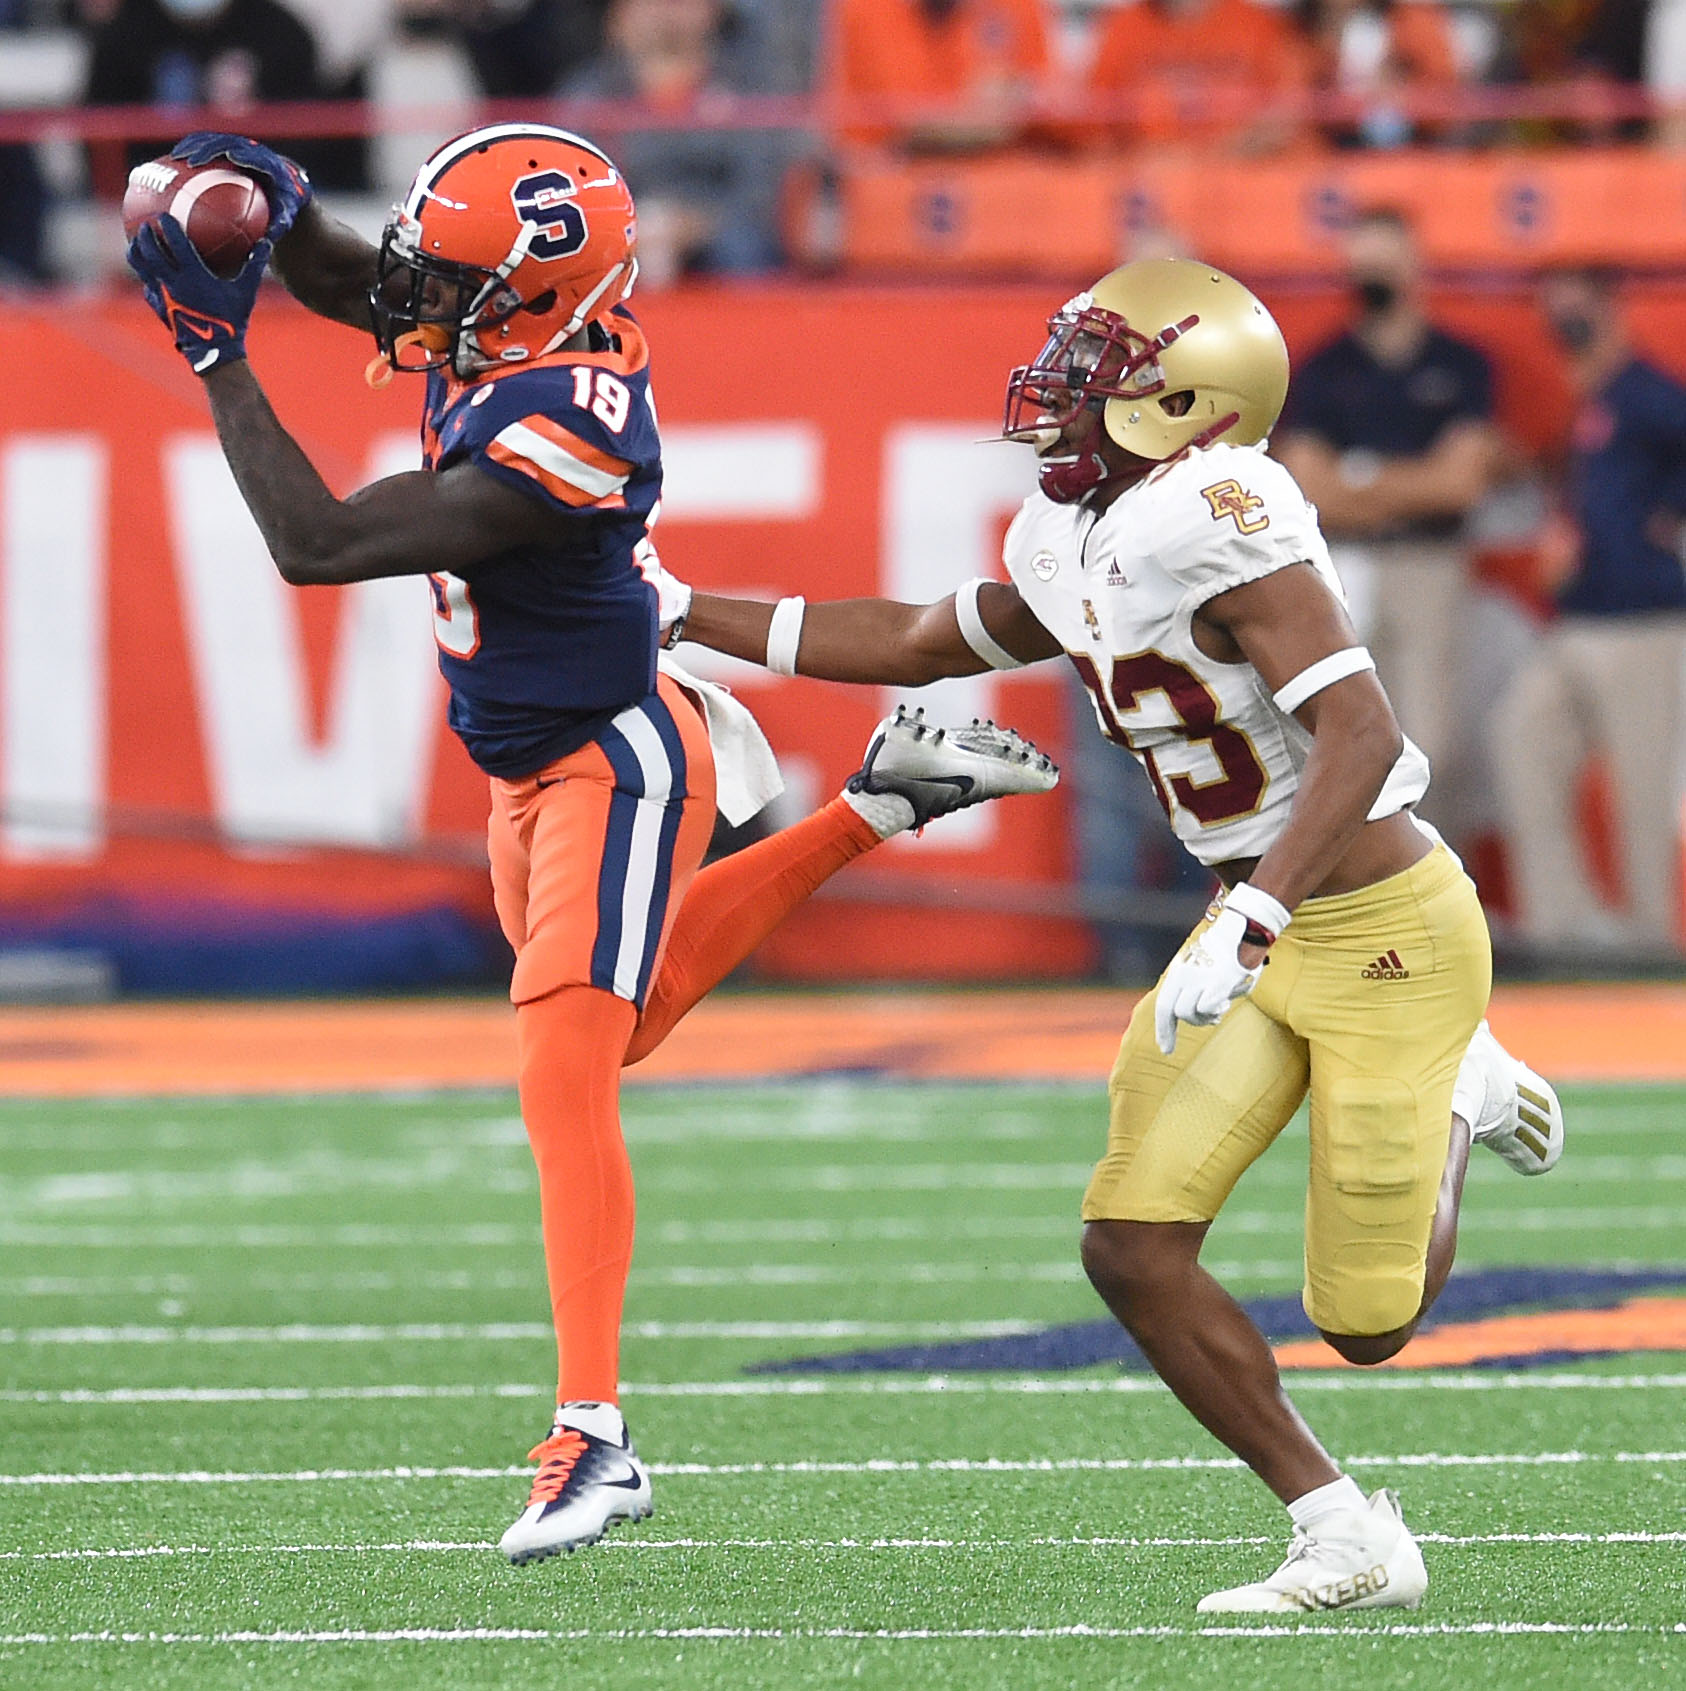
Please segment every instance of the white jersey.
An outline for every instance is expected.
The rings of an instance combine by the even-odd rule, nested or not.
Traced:
[[[1204,864],[1261,856],[1284,827],[1312,741],[1304,727],[1274,704],[1268,687],[1249,663],[1222,663],[1200,652],[1192,633],[1192,616],[1210,598],[1295,563],[1309,562],[1345,602],[1314,512],[1288,471],[1258,448],[1219,444],[1185,453],[1124,492],[1100,515],[1035,494],[1026,501],[1005,537],[1004,558],[1011,580],[1036,617],[1065,648],[1089,689],[1103,733],[1129,748],[1144,766],[1181,842]],[[1408,740],[1368,818],[1383,818],[1420,799],[1428,785],[1428,760]]]

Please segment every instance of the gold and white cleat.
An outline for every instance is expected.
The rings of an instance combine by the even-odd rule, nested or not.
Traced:
[[[1427,1589],[1427,1575],[1419,1548],[1402,1519],[1395,1493],[1380,1489],[1369,1498],[1367,1507],[1320,1521],[1313,1532],[1295,1530],[1286,1559],[1266,1580],[1210,1594],[1196,1605],[1199,1613],[1305,1614],[1336,1610],[1387,1607],[1416,1608]]]
[[[1459,1099],[1469,1082],[1471,1141],[1486,1146],[1524,1176],[1548,1173],[1561,1158],[1565,1140],[1564,1114],[1557,1093],[1545,1079],[1502,1048],[1483,1020],[1473,1036],[1459,1075]]]

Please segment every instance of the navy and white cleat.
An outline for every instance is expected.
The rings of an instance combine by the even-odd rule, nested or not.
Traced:
[[[594,1544],[615,1521],[644,1519],[652,1513],[650,1476],[636,1453],[619,1412],[612,1404],[561,1405],[550,1435],[528,1454],[541,1464],[522,1514],[501,1537],[499,1548],[512,1564],[521,1565]]]
[[[1058,783],[1059,770],[1050,758],[1013,730],[975,719],[967,727],[939,727],[927,722],[923,707],[911,711],[901,705],[877,727],[861,768],[845,785],[848,793],[894,794],[906,799],[913,811],[915,828],[953,812],[1000,797],[1048,792]]]

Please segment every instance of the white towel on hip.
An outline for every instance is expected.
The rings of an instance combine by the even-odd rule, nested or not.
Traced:
[[[784,791],[784,783],[771,747],[751,711],[724,686],[693,676],[664,652],[658,654],[658,669],[702,702],[715,764],[718,811],[730,825],[741,826]]]

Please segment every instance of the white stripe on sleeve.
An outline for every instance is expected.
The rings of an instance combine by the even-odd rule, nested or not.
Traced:
[[[494,438],[509,451],[531,462],[551,475],[598,499],[619,493],[626,485],[630,475],[617,475],[585,462],[567,451],[563,447],[520,422],[508,425]]]

